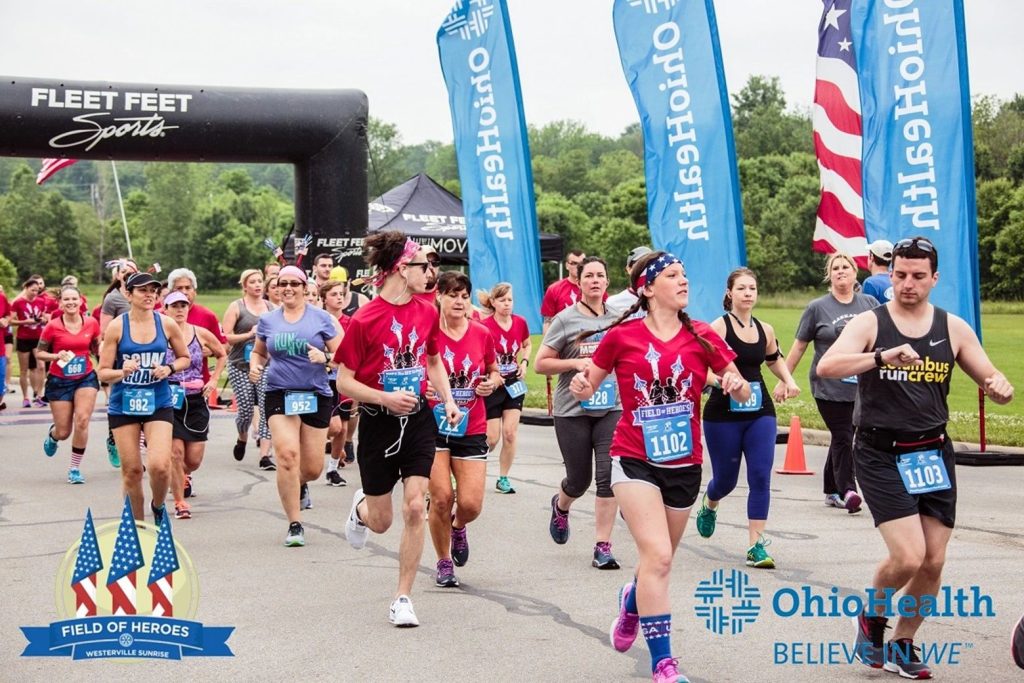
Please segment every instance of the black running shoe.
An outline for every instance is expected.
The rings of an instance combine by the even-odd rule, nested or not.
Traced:
[[[339,473],[335,470],[333,471],[329,471],[326,476],[327,484],[334,487],[342,487],[348,485],[345,479],[341,477]]]
[[[467,532],[467,528],[457,529],[452,526],[451,533],[451,551],[452,559],[455,565],[461,567],[467,563],[469,555],[469,548]]]
[[[246,445],[247,445],[245,441],[237,441],[233,449],[233,456],[236,461],[242,461],[245,455]]]
[[[151,501],[151,509],[153,513],[154,517],[154,525],[158,527],[160,526],[166,513],[166,509],[165,505],[161,505],[158,509]]]
[[[350,464],[355,462],[355,455],[354,446],[352,441],[346,441],[344,445],[344,456],[343,463]]]
[[[192,483],[192,474],[185,474],[185,482],[183,494],[183,498],[190,498],[194,496],[194,493]]]
[[[884,632],[887,627],[887,619],[883,617],[868,617],[863,613],[854,618],[856,633],[854,652],[856,658],[864,664],[873,668],[882,668],[885,661]]]
[[[271,456],[263,456],[260,460],[259,465],[259,469],[266,471],[276,471],[276,464]]]

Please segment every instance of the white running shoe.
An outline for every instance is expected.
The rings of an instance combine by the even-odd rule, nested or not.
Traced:
[[[396,626],[401,627],[414,627],[419,625],[412,603],[409,597],[404,595],[399,595],[391,604],[389,614],[389,621]]]
[[[350,544],[355,549],[362,549],[366,544],[369,531],[365,525],[358,519],[357,512],[357,506],[365,498],[362,487],[355,491],[349,516],[346,522],[345,529],[346,538]],[[394,616],[394,605],[392,605],[392,616]]]

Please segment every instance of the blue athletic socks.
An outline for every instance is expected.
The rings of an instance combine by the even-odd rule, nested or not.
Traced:
[[[634,575],[633,587],[626,598],[625,603],[626,612],[629,614],[638,614],[637,600],[636,596],[637,592],[637,577]]]
[[[652,674],[658,663],[665,659],[671,658],[671,613],[662,615],[646,616],[640,616],[640,626],[651,655]]]

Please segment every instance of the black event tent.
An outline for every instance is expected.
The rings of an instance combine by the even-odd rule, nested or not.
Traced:
[[[468,253],[465,221],[461,200],[425,174],[420,174],[385,193],[369,204],[368,233],[389,230],[398,230],[423,244],[433,246],[441,257],[443,264],[468,264]],[[541,261],[561,262],[563,254],[563,244],[560,235],[541,233],[540,238]]]

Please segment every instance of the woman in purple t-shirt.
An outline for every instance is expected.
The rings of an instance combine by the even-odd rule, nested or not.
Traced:
[[[294,266],[286,266],[280,271],[278,284],[281,292],[282,307],[261,316],[257,325],[256,340],[250,359],[250,380],[258,383],[265,369],[268,374],[265,407],[277,461],[277,479],[279,495],[289,522],[285,545],[289,547],[303,546],[305,542],[299,511],[311,507],[307,483],[318,479],[323,468],[323,451],[332,408],[331,393],[328,383],[327,366],[341,340],[340,324],[325,311],[308,304],[304,298],[307,280],[306,272]]]

